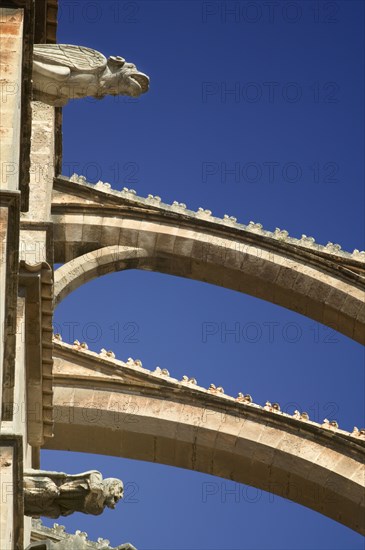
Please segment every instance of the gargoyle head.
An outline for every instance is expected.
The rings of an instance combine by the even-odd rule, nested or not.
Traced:
[[[103,480],[104,494],[105,498],[104,503],[107,507],[114,509],[119,500],[123,497],[124,487],[122,481],[118,479],[114,478],[107,478]]]
[[[109,70],[114,76],[111,87],[108,92],[114,95],[118,95],[122,93],[133,97],[137,97],[143,93],[147,92],[149,88],[149,77],[145,74],[137,70],[136,66],[132,63],[128,63],[125,59],[119,56],[110,56],[107,63]]]

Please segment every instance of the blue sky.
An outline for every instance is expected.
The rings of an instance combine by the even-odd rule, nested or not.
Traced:
[[[241,222],[258,221],[269,231],[279,227],[297,237],[304,233],[325,244],[330,241],[341,244],[345,250],[364,249],[364,103],[364,5],[361,1],[225,2],[175,1],[60,1],[58,42],[85,45],[109,55],[121,55],[151,76],[151,90],[139,99],[118,98],[75,100],[64,108],[64,174],[69,176],[75,171],[94,183],[99,179],[109,182],[113,188],[132,187],[142,196],[161,195],[163,202],[184,201],[190,209],[209,208],[216,216],[233,215]],[[230,395],[247,390],[258,404],[277,400],[283,408],[309,410],[312,419],[335,418],[344,429],[364,425],[364,355],[362,346],[339,334],[300,315],[243,294],[189,280],[156,273],[126,271],[95,280],[74,292],[56,309],[55,322],[65,341],[87,340],[90,348],[99,351],[101,347],[113,349],[119,359],[140,358],[148,369],[159,365],[177,377],[188,374],[197,378],[200,385],[221,384]],[[42,451],[42,468],[72,472],[99,469],[106,476],[120,476],[128,487],[127,496],[116,511],[108,511],[96,518],[78,514],[58,520],[70,530],[86,530],[91,538],[106,537],[116,545],[128,540],[140,550],[363,550],[363,537],[327,518],[279,497],[206,475],[159,465],[103,456]],[[217,334],[203,339],[205,322],[215,323]],[[89,322],[98,323],[98,338],[87,338]],[[206,483],[215,483],[216,493],[204,499]],[[238,327],[241,335],[223,337],[225,328]],[[129,322],[136,328],[136,342],[128,342]],[[269,334],[269,323],[276,323],[273,339]],[[70,321],[76,325],[74,335],[68,329]],[[253,339],[250,326],[260,335]]]

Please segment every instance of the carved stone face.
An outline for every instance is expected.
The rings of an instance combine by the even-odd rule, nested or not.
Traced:
[[[108,60],[108,66],[110,70],[116,77],[116,83],[115,92],[110,90],[112,94],[116,94],[120,93],[119,87],[125,91],[127,90],[132,97],[137,97],[143,93],[147,92],[149,88],[149,77],[145,74],[139,71],[134,64],[126,62],[123,58],[117,57],[110,57]]]
[[[108,507],[114,509],[119,500],[123,497],[124,488],[123,484],[120,480],[113,478],[108,478],[103,480],[105,499],[104,503]]]

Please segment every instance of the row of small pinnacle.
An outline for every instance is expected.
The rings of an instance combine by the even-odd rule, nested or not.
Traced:
[[[65,536],[69,537],[78,536],[86,541],[88,538],[88,533],[78,530],[76,530],[74,535],[66,532],[65,526],[54,523],[52,529],[45,526],[40,518],[32,519],[32,527],[35,529],[39,529],[41,530],[45,528],[51,530],[59,536]],[[97,540],[96,547],[101,550],[106,550],[110,549],[110,540],[99,537]]]
[[[273,238],[290,243],[339,255],[349,257],[356,260],[365,260],[365,251],[360,251],[356,249],[351,253],[342,250],[340,245],[335,243],[329,242],[325,246],[316,244],[314,237],[309,237],[303,234],[300,239],[290,237],[288,231],[277,228],[272,232],[264,230],[262,224],[250,221],[248,225],[244,225],[237,222],[237,218],[224,214],[223,219],[212,216],[212,211],[199,207],[195,215],[200,218],[223,222],[228,225],[235,226]],[[135,190],[125,187],[120,191],[112,189],[110,183],[99,181],[94,186],[97,190],[112,192],[115,194],[140,200],[140,198],[150,203],[181,212],[187,210],[186,204],[175,201],[170,205],[162,203],[161,197],[150,194],[146,198],[138,197]],[[70,181],[83,184],[90,185],[84,176],[74,174],[70,177]],[[188,210],[190,214],[195,213]]]
[[[239,392],[234,401],[261,408],[261,406],[254,403],[251,395]],[[288,414],[282,412],[278,403],[272,403],[267,400],[265,404],[262,408],[268,411],[286,415]],[[333,420],[329,421],[326,417],[320,425],[324,428],[335,431],[339,428],[337,421]],[[90,352],[106,359],[115,359],[115,355],[113,351],[102,348],[98,355],[96,352]],[[224,390],[222,386],[217,386],[212,383],[206,391],[221,396],[225,395]],[[304,411],[302,412],[295,410],[292,417],[298,420],[305,421],[310,421],[308,413]],[[148,371],[156,375],[170,378],[170,374],[167,369],[157,366],[154,371]],[[194,386],[198,386],[197,379],[184,375],[179,383]],[[138,359],[128,358],[125,364],[131,367],[143,368],[142,361]],[[75,350],[83,351],[88,350],[88,346],[86,342],[82,342],[75,340],[72,346]],[[365,428],[359,429],[355,426],[350,435],[365,439]],[[58,342],[62,341],[61,334],[55,334],[53,338]],[[234,399],[230,396],[224,396],[230,399]]]

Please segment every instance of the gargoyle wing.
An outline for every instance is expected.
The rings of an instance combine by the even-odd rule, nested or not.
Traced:
[[[35,44],[33,52],[33,60],[37,66],[42,65],[54,66],[56,72],[64,72],[64,75],[69,74],[71,70],[84,73],[97,73],[102,71],[107,65],[107,60],[104,55],[97,51],[87,47],[64,44]]]

